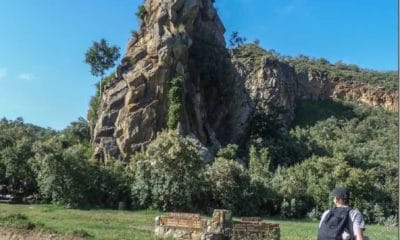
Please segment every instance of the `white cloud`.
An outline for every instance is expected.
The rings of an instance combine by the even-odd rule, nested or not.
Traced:
[[[7,74],[7,69],[5,68],[0,68],[0,79],[4,78]]]
[[[276,10],[277,13],[285,15],[294,14],[309,15],[311,10],[310,6],[308,5],[306,0],[291,0],[285,5],[283,5],[277,9]]]
[[[34,74],[30,73],[22,73],[18,75],[18,78],[22,80],[33,80],[37,78]]]

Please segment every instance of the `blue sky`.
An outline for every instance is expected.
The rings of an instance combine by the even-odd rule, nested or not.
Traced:
[[[61,130],[80,116],[86,117],[88,103],[95,90],[94,85],[98,79],[90,75],[89,67],[84,62],[84,54],[93,41],[104,37],[111,43],[120,46],[123,54],[131,31],[139,28],[134,13],[142,0],[23,0],[8,1],[3,0],[0,4],[0,117],[11,119],[22,116],[26,122]],[[238,31],[250,41],[258,38],[264,48],[273,49],[284,55],[296,56],[302,54],[314,57],[323,57],[333,62],[341,60],[347,63],[353,63],[365,68],[380,70],[397,70],[397,0],[338,0],[332,1],[310,0],[216,0],[216,5],[227,30],[227,37],[233,31]]]

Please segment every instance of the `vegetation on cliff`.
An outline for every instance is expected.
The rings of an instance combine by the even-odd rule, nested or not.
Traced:
[[[347,64],[341,61],[334,63],[332,63],[323,58],[314,58],[303,55],[300,55],[296,57],[288,56],[284,56],[272,49],[267,51],[256,44],[251,43],[238,46],[237,51],[233,51],[233,56],[251,65],[255,72],[260,66],[261,59],[266,57],[279,60],[280,61],[288,63],[293,66],[298,74],[305,74],[307,75],[310,70],[315,70],[328,73],[330,78],[348,82],[356,82],[373,85],[379,87],[384,87],[397,90],[398,86],[398,73],[395,71],[376,71],[362,68],[354,64]]]
[[[182,76],[177,76],[170,81],[170,84],[168,92],[168,99],[169,103],[168,114],[167,125],[169,129],[175,129],[181,119],[182,112],[183,92],[183,84],[184,80]]]
[[[322,210],[330,206],[329,191],[339,184],[350,188],[353,193],[353,205],[364,212],[367,221],[380,223],[398,213],[397,138],[397,122],[395,113],[354,103],[334,101],[298,101],[294,120],[291,126],[280,121],[286,110],[294,111],[294,100],[299,92],[291,91],[297,83],[294,78],[306,76],[312,71],[328,73],[329,79],[350,82],[357,81],[393,89],[398,86],[393,72],[384,73],[364,69],[340,62],[333,64],[324,59],[315,59],[304,56],[292,57],[282,56],[272,50],[263,50],[256,44],[244,44],[244,40],[237,32],[232,35],[230,52],[224,47],[223,28],[210,2],[206,14],[198,12],[201,6],[187,5],[180,11],[188,21],[197,25],[184,24],[178,17],[164,15],[169,11],[147,11],[144,5],[138,8],[137,16],[143,21],[160,20],[154,28],[148,27],[146,40],[128,50],[127,57],[117,70],[117,77],[113,74],[101,80],[91,101],[88,116],[89,122],[100,126],[92,142],[104,151],[97,155],[123,156],[126,162],[108,157],[103,161],[92,160],[94,153],[89,134],[90,130],[97,129],[82,118],[59,132],[24,124],[22,120],[11,121],[4,119],[0,121],[0,179],[1,193],[12,194],[29,201],[60,204],[71,207],[115,207],[126,204],[133,209],[154,208],[162,210],[205,211],[209,208],[227,208],[240,215],[279,215],[285,218],[309,217],[316,219]],[[119,54],[116,48],[108,48],[107,43],[103,40],[91,47],[86,56],[94,75],[103,76],[107,68],[112,67]],[[103,90],[118,80],[121,85],[106,94],[114,97],[102,97]],[[264,102],[260,104],[248,94],[252,87]],[[229,143],[236,138],[244,137],[240,147]],[[179,122],[187,121],[181,129],[183,133],[175,131]],[[257,81],[262,82],[257,86],[244,87]],[[245,132],[234,136],[232,129]],[[157,47],[148,52],[150,43]],[[268,102],[270,95],[275,101]],[[279,106],[283,101],[288,106]]]

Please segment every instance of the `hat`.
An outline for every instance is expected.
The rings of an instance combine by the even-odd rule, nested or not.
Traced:
[[[336,197],[342,199],[350,199],[350,193],[348,189],[342,187],[338,187],[334,189],[331,194],[332,197]]]

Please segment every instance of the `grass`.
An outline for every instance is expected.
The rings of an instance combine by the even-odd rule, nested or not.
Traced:
[[[117,239],[130,239],[135,240],[150,239],[158,239],[152,233],[154,225],[154,217],[162,213],[155,211],[147,210],[134,212],[130,211],[100,210],[81,210],[67,209],[53,205],[6,205],[0,204],[0,225],[8,227],[19,227],[19,222],[13,221],[9,221],[10,216],[23,216],[23,221],[20,223],[28,222],[50,232],[92,239],[106,240]]]
[[[142,240],[149,240],[158,239],[152,233],[154,226],[154,218],[162,212],[152,210],[130,211],[100,210],[81,210],[67,209],[53,205],[14,205],[0,204],[0,226],[11,227],[21,227],[25,229],[30,229],[34,226],[50,232],[79,237],[86,239],[113,240],[121,239]],[[266,222],[277,223],[281,226],[281,240],[307,240],[316,238],[318,223],[309,221],[301,220],[294,221],[286,220],[271,219]],[[383,226],[371,225],[367,225],[366,235],[373,239],[391,240],[397,239],[397,229],[386,230]]]

